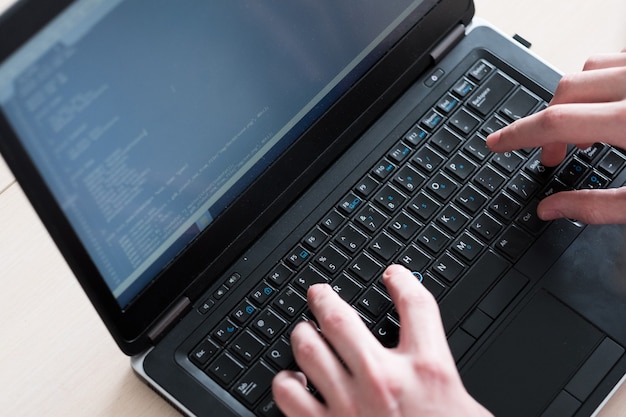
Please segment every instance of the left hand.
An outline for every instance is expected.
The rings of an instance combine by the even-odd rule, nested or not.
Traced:
[[[408,270],[401,266],[391,265],[383,274],[384,283],[397,308],[401,323],[399,346],[392,349],[384,348],[373,335],[353,308],[346,304],[327,284],[315,285],[308,290],[309,307],[317,320],[320,330],[308,323],[300,323],[292,332],[292,345],[297,362],[304,373],[283,371],[274,378],[273,393],[278,405],[286,415],[296,417],[392,417],[427,416],[433,417],[466,416],[484,417],[492,415],[473,399],[464,388],[448,346],[435,299]],[[325,402],[320,402],[306,389],[307,378],[316,386]]]

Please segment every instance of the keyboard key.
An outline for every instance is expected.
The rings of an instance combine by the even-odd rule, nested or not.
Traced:
[[[588,166],[575,158],[568,162],[567,162],[557,175],[557,176],[562,183],[569,187],[573,187],[577,183],[589,172]]]
[[[381,207],[389,213],[393,213],[397,211],[401,205],[405,202],[406,198],[398,191],[388,184],[387,184],[377,193],[374,199]]]
[[[428,133],[423,129],[417,125],[412,128],[405,134],[404,139],[406,142],[412,145],[417,146],[421,144],[428,137]]]
[[[350,215],[363,204],[363,200],[351,192],[343,198],[338,204],[338,208],[343,211],[343,214]]]
[[[486,140],[479,135],[475,134],[464,146],[463,149],[472,157],[479,162],[484,161],[488,156],[492,154],[490,150],[486,144]]]
[[[382,345],[388,348],[393,348],[397,346],[399,341],[399,336],[400,328],[399,324],[394,321],[388,314],[374,326],[372,332]]]
[[[275,292],[275,289],[265,282],[261,282],[249,295],[249,299],[253,302],[258,306],[263,306],[268,300]]]
[[[237,357],[245,363],[250,364],[261,352],[266,345],[254,336],[248,331],[244,331],[234,339],[229,348],[230,351],[234,353]]]
[[[310,286],[319,283],[326,283],[329,281],[321,273],[314,269],[310,266],[307,266],[297,275],[293,282],[300,289],[305,293]]]
[[[261,337],[267,341],[271,341],[277,337],[286,326],[286,323],[275,313],[271,309],[267,308],[257,316],[253,322],[253,329],[256,330]]]
[[[418,222],[414,220],[405,213],[401,212],[390,222],[387,228],[390,231],[405,242],[409,241],[412,236],[418,231],[421,226]]]
[[[334,240],[344,249],[350,253],[354,253],[367,241],[367,237],[350,224],[348,224],[338,233]]]
[[[296,316],[306,305],[306,300],[299,294],[289,286],[281,291],[278,296],[274,299],[273,304],[275,308],[286,316],[292,318]]]
[[[482,125],[481,130],[484,134],[488,135],[497,131],[507,126],[508,123],[495,115],[491,117]]]
[[[480,87],[475,91],[468,101],[469,105],[480,115],[484,117],[488,115],[505,96],[515,87],[516,83],[505,76],[500,72],[497,72],[491,77]]]
[[[418,189],[422,184],[425,180],[425,178],[413,168],[408,165],[403,167],[394,178],[394,183],[401,187],[405,192],[412,193]]]
[[[201,368],[209,362],[212,358],[219,350],[219,347],[209,339],[204,339],[199,345],[195,347],[189,355],[189,359],[197,366]]]
[[[416,240],[422,247],[427,248],[430,252],[434,253],[438,253],[442,249],[449,244],[449,238],[441,231],[438,228],[431,224],[422,232],[418,234]]]
[[[370,176],[366,175],[354,188],[355,192],[366,198],[373,193],[374,190],[378,187],[379,183]]]
[[[381,316],[387,309],[391,305],[391,301],[376,288],[370,288],[359,298],[357,303],[358,307],[371,317],[375,319]]]
[[[212,335],[214,339],[223,344],[227,343],[237,332],[239,328],[232,322],[228,319],[225,319],[213,329]]]
[[[465,224],[468,220],[468,217],[462,212],[458,209],[452,205],[448,205],[439,214],[436,219],[437,223],[453,234],[456,234]]]
[[[505,177],[504,177],[489,166],[484,166],[476,175],[472,181],[485,191],[493,195],[505,181]]]
[[[335,210],[332,210],[321,220],[320,225],[323,229],[330,233],[331,233],[337,230],[343,222],[345,218],[340,213]]]
[[[468,75],[473,79],[478,82],[483,81],[491,72],[494,68],[491,64],[484,60],[479,60],[472,66],[468,72]]]
[[[411,211],[418,216],[421,220],[425,221],[429,220],[432,216],[441,206],[441,205],[425,193],[422,190],[415,198],[411,200],[408,206]]]
[[[507,152],[494,155],[491,160],[495,165],[509,175],[516,171],[523,161],[522,157],[513,152]]]
[[[360,253],[350,264],[349,271],[357,278],[364,283],[368,283],[374,280],[378,276],[381,271],[383,267],[371,257],[364,253]]]
[[[431,261],[431,257],[427,255],[415,246],[411,245],[405,249],[403,253],[399,256],[399,262],[411,271],[419,272],[424,270]]]
[[[482,213],[479,217],[472,222],[471,226],[471,230],[480,236],[487,241],[491,240],[499,233],[503,226],[501,224],[486,213]]]
[[[403,143],[401,142],[395,146],[388,154],[388,158],[392,161],[398,164],[402,163],[411,153],[412,149]]]
[[[593,163],[598,156],[603,152],[607,145],[600,143],[595,143],[589,147],[585,149],[578,149],[577,155],[583,160],[588,163]]]
[[[368,247],[369,251],[377,256],[386,262],[390,261],[402,248],[402,244],[401,244],[396,241],[390,236],[384,232],[374,238],[371,243]]]
[[[355,218],[356,223],[364,227],[367,231],[375,233],[380,230],[387,221],[388,217],[370,205],[368,205],[361,210],[361,211]]]
[[[207,373],[211,376],[215,377],[222,385],[227,386],[231,384],[244,368],[242,365],[241,365],[229,355],[224,352],[218,356],[218,357],[207,369]]]
[[[482,243],[467,232],[465,232],[452,244],[452,250],[457,254],[461,256],[465,261],[471,262],[480,254],[484,246]]]
[[[233,387],[232,392],[236,396],[246,404],[250,406],[254,405],[259,400],[263,397],[263,396],[271,387],[272,380],[275,374],[269,367],[262,362],[258,362],[249,369],[237,382]]]
[[[294,364],[295,360],[293,354],[292,349],[290,345],[284,338],[280,338],[265,352],[264,358],[269,362],[274,365],[279,369],[285,369],[290,367]]]
[[[386,160],[383,160],[373,168],[371,172],[373,176],[379,180],[384,180],[395,171],[396,167],[394,164]]]
[[[537,214],[537,209],[539,202],[538,200],[533,200],[529,205],[522,210],[516,219],[516,223],[521,226],[527,231],[534,235],[538,234],[550,223],[540,219]]]
[[[530,247],[534,239],[528,234],[515,226],[510,226],[502,234],[495,243],[495,247],[502,253],[508,256],[510,259],[515,260],[519,259],[524,252]]]
[[[470,92],[474,90],[475,87],[473,83],[472,83],[468,80],[469,79],[463,78],[456,83],[452,89],[453,93],[460,98],[465,98]]]
[[[479,124],[480,120],[463,108],[461,108],[454,114],[450,116],[449,125],[465,136],[469,135]]]
[[[609,183],[610,183],[609,179],[604,176],[597,171],[593,170],[587,177],[583,179],[578,187],[580,189],[599,189],[608,187]]]
[[[293,272],[283,264],[281,263],[277,265],[271,270],[267,277],[268,279],[278,287],[280,287],[290,279],[292,278]]]
[[[430,110],[419,123],[428,130],[432,131],[438,127],[444,120],[444,117],[434,110]]]
[[[432,271],[446,280],[446,281],[451,283],[457,280],[465,268],[463,264],[448,253],[446,251],[440,258],[436,260],[431,268]]]
[[[458,184],[442,173],[437,173],[431,180],[427,181],[426,186],[440,201],[444,202],[448,200],[455,192],[458,188]]]
[[[508,221],[512,220],[515,215],[521,208],[520,204],[504,193],[501,193],[490,202],[489,207],[490,212],[495,214],[502,219]]]
[[[539,188],[539,184],[522,173],[518,173],[508,185],[507,190],[511,192],[516,196],[520,198],[524,201],[526,201],[530,198],[536,193]]]
[[[347,302],[351,302],[362,289],[362,287],[350,278],[344,273],[331,283],[332,289],[337,293]]]
[[[439,101],[436,107],[442,112],[446,114],[450,113],[460,104],[460,100],[453,96],[449,94],[446,95],[446,96]]]
[[[230,315],[234,322],[240,326],[244,324],[251,317],[257,312],[257,308],[250,303],[246,300],[243,300],[233,311]]]
[[[454,150],[462,143],[462,139],[452,132],[446,128],[438,130],[434,135],[432,135],[429,142],[435,146],[439,151],[443,152],[447,156],[451,155]]]
[[[343,266],[349,259],[344,255],[337,249],[330,245],[328,245],[318,253],[315,258],[315,264],[323,269],[327,273],[331,276],[336,274]]]
[[[626,158],[615,151],[611,150],[606,154],[598,164],[598,168],[610,176],[615,176],[617,172],[621,169],[626,162]]]
[[[475,171],[476,167],[473,163],[468,160],[463,154],[459,153],[451,158],[448,162],[445,167],[446,171],[450,173],[454,176],[459,180],[464,181]]]
[[[510,264],[498,255],[490,251],[486,251],[459,281],[456,286],[452,288],[442,300],[440,304],[440,309],[445,331],[449,333],[464,317],[483,295],[485,291],[491,287],[505,271],[509,268]]]
[[[457,196],[455,200],[460,206],[470,213],[475,214],[486,203],[487,199],[484,195],[477,190],[471,185],[466,185]]]
[[[520,88],[510,96],[498,111],[512,121],[525,117],[540,103],[540,99],[535,96],[524,88]]]
[[[303,265],[307,261],[311,255],[311,253],[301,245],[297,245],[285,258],[285,262],[289,264],[292,267],[296,269]]]
[[[441,164],[444,160],[441,156],[428,147],[422,147],[416,154],[413,158],[411,162],[415,163],[418,168],[422,169],[425,173],[429,174],[435,171]]]

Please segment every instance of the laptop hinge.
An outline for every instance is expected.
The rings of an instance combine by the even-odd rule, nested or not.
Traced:
[[[430,53],[431,58],[437,63],[464,37],[465,33],[465,25],[459,24],[438,44],[434,47]]]
[[[183,297],[167,312],[165,316],[160,319],[147,333],[147,337],[154,343],[160,339],[181,317],[187,310],[191,304],[190,300],[186,297]]]

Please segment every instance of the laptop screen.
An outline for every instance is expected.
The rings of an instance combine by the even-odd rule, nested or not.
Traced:
[[[382,55],[394,40],[387,37],[423,0],[372,1],[317,0],[304,5],[300,2],[216,1],[183,2],[135,0],[85,0],[76,2],[0,66],[0,106],[121,307],[125,306],[151,282],[159,272],[206,227],[265,169]]]

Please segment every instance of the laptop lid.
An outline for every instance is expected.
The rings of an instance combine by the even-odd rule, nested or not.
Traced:
[[[183,308],[198,297],[227,266],[376,118],[411,81],[433,62],[428,50],[458,24],[470,22],[474,5],[468,0],[405,0],[359,3],[331,1],[292,5],[251,2],[202,2],[194,5],[126,0],[109,1],[93,0],[50,2],[21,0],[0,20],[0,130],[2,154],[120,348],[128,354],[136,354],[152,343],[147,332],[171,307]]]

